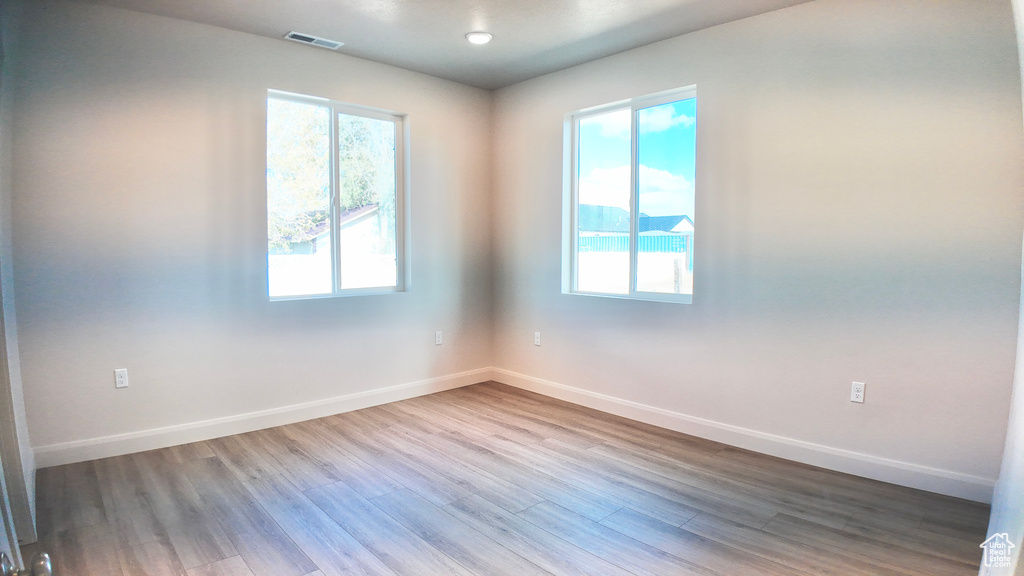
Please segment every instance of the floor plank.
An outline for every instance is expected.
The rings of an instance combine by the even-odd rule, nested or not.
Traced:
[[[783,565],[812,574],[824,576],[896,576],[903,573],[872,563],[870,559],[845,556],[834,553],[826,547],[818,547],[806,542],[790,540],[706,513],[702,513],[684,525],[685,530],[704,537],[751,553]]]
[[[331,518],[288,481],[279,475],[248,482],[247,487],[254,497],[292,538],[303,552],[327,575],[338,575],[355,574],[379,576],[395,575],[391,570],[347,532],[339,527]]]
[[[257,479],[276,474],[276,470],[264,457],[258,446],[254,446],[240,435],[211,439],[207,442],[216,456],[237,474],[242,480]]]
[[[321,452],[335,464],[333,474],[365,497],[370,498],[385,494],[402,488],[403,485],[391,478],[380,469],[357,457],[345,448],[346,443],[343,435],[339,435],[335,429],[318,420],[293,425],[295,437],[306,445],[316,445]]]
[[[471,575],[471,572],[415,534],[343,483],[338,483],[309,490],[305,493],[339,525],[396,572],[405,575],[433,576],[438,575]]]
[[[665,476],[649,474],[644,470],[613,459],[601,458],[592,452],[578,450],[554,440],[547,440],[536,447],[537,451],[572,462],[583,469],[596,470],[613,482],[635,486],[660,497],[682,504],[694,511],[691,518],[701,511],[713,511],[722,516],[753,527],[762,527],[778,512],[777,508],[764,501],[742,501],[729,494],[723,494],[720,485],[704,488],[676,480],[676,475]]]
[[[47,495],[46,499],[40,501],[37,507],[37,523],[40,532],[53,533],[69,529],[80,528],[106,522],[107,518],[102,496],[97,477],[94,462],[84,462],[64,466],[42,469],[37,472],[37,489]]]
[[[374,499],[374,504],[408,528],[412,532],[476,574],[519,576],[550,576],[550,572],[546,571],[495,541],[444,512],[410,490],[401,490]]]
[[[416,461],[405,458],[376,437],[372,430],[365,430],[348,422],[342,427],[333,429],[336,433],[333,440],[357,458],[379,470],[402,485],[418,493],[437,505],[442,506],[469,495],[470,492],[447,477]]]
[[[171,447],[168,449],[171,455],[177,463],[186,463],[194,460],[214,457],[215,455],[210,445],[206,442],[195,442],[193,443]]]
[[[445,510],[467,525],[475,529],[553,574],[572,576],[582,576],[599,574],[603,576],[626,576],[630,573],[560,538],[553,538],[541,528],[477,496],[473,496],[445,506]]]
[[[123,576],[186,576],[186,571],[169,540],[158,540],[140,544],[117,550]]]
[[[283,426],[240,435],[243,442],[247,443],[252,451],[260,453],[278,474],[284,475],[299,488],[306,489],[333,483],[340,479],[335,472],[336,466],[316,447],[311,448],[309,443],[304,442],[299,430],[295,426],[289,427]]]
[[[715,575],[714,571],[707,569],[643,543],[556,505],[545,502],[521,512],[520,516],[555,536],[627,570],[639,576],[659,576],[668,574],[689,575]]]
[[[624,505],[644,509],[653,516],[673,525],[681,525],[697,514],[699,510],[679,501],[650,491],[634,483],[619,482],[607,476],[600,467],[589,467],[544,451],[540,443],[530,447],[523,446],[503,438],[493,438],[485,445],[498,453],[555,477],[560,478],[594,493],[603,495]]]
[[[252,571],[248,567],[240,556],[234,556],[230,558],[191,569],[187,571],[187,576],[254,576]]]
[[[713,511],[718,516],[731,516],[739,521],[752,509],[783,511],[795,516],[812,520],[830,527],[841,528],[850,520],[850,512],[842,512],[828,506],[822,506],[805,498],[800,498],[765,483],[751,485],[738,481],[734,475],[717,471],[700,459],[671,457],[654,452],[642,453],[615,445],[604,444],[588,449],[590,453],[607,460],[627,465],[646,474],[653,480],[664,478],[695,488],[698,495],[711,502],[722,501],[722,505]],[[726,513],[728,509],[737,507],[739,515]],[[771,517],[760,516],[762,527]],[[754,521],[744,523],[753,525]]]
[[[530,576],[742,575],[945,576],[976,574],[989,514],[985,505],[847,475],[715,443],[495,383],[482,384],[295,424],[159,450],[39,470],[37,485],[40,542],[22,549],[23,554],[48,550],[60,576],[433,576]]]
[[[719,543],[629,509],[624,509],[600,521],[601,524],[629,537],[697,565],[721,574],[753,574],[777,576],[808,576],[806,572],[798,571],[737,548]]]
[[[455,456],[465,465],[472,466],[520,487],[544,499],[549,500],[589,518],[599,520],[623,507],[609,498],[595,494],[561,479],[538,470],[528,464],[524,464],[496,453],[470,437],[462,435],[456,431],[441,430],[430,436],[430,442],[438,449]],[[408,428],[397,424],[395,429],[412,438],[431,433],[421,428]]]
[[[186,466],[188,476],[206,505],[214,512],[220,525],[224,528],[239,554],[256,576],[301,576],[319,569],[251,496],[241,483],[222,462],[216,459],[205,459],[191,462]]]
[[[929,574],[936,576],[964,576],[976,574],[979,567],[944,560],[926,551],[904,547],[897,534],[883,540],[879,540],[820,526],[810,522],[782,514],[780,514],[765,527],[765,531],[790,539],[811,542],[836,554],[868,558],[882,566],[895,570],[908,569],[914,573]]]
[[[542,501],[541,497],[520,487],[477,468],[463,465],[458,459],[452,457],[443,451],[436,450],[434,446],[398,432],[392,427],[388,429],[389,435],[382,440],[390,449],[404,457],[447,477],[468,492],[482,497],[512,512],[518,512]]]
[[[110,519],[121,549],[166,539],[167,535],[148,498],[144,483],[134,461],[129,458],[109,458],[95,461],[95,467],[106,516]]]
[[[122,576],[116,541],[112,528],[106,522],[99,524],[94,524],[86,527],[69,529],[59,533],[56,538],[56,555],[61,561],[59,574],[66,576],[88,576],[97,575]]]
[[[238,554],[231,540],[204,503],[181,467],[172,463],[157,451],[152,451],[127,456],[137,467],[147,499],[151,505],[180,561],[186,569],[212,563]]]

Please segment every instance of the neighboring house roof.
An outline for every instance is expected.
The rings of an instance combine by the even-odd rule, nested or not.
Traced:
[[[692,219],[688,216],[684,215],[682,220],[671,230],[674,232],[679,232],[681,233],[688,232],[692,233],[694,229],[694,225]]]
[[[628,233],[630,227],[629,214],[626,210],[615,207],[579,204],[578,226],[581,231],[604,233]],[[657,216],[653,217],[641,213],[638,221],[639,233],[664,232],[684,233],[693,231],[693,221],[688,215]]]
[[[342,212],[339,216],[339,227],[343,227],[349,224],[368,216],[379,209],[379,204],[370,204],[368,205]]]
[[[693,232],[693,223],[689,216],[685,215],[658,216],[654,217],[641,214],[638,223],[640,233],[653,232]]]
[[[326,233],[330,225],[330,220],[327,219],[322,221],[312,228],[304,233],[301,240],[293,239],[289,238],[289,241],[294,242],[298,242],[309,241],[316,238],[325,233]]]
[[[339,228],[344,227],[371,214],[380,208],[378,204],[371,204],[364,206],[348,210],[339,214]],[[315,226],[304,232],[300,239],[287,238],[288,241],[293,243],[310,241],[320,237],[328,233],[331,220],[327,219],[320,222]]]

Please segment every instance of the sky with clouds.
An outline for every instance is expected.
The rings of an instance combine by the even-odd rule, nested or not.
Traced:
[[[638,148],[639,164],[638,179],[640,212],[652,216],[687,215],[693,218],[694,204],[696,99],[689,99],[638,110]],[[628,210],[630,193],[631,111],[627,108],[580,119],[579,203],[610,206]]]

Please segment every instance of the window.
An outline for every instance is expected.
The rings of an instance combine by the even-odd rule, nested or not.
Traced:
[[[403,290],[403,118],[390,113],[352,106],[322,99],[270,91],[267,101],[267,184],[268,282],[270,299],[390,292]]]
[[[692,299],[695,186],[696,90],[688,88],[577,112],[567,116],[567,213],[565,237],[566,253],[563,292],[689,303]]]

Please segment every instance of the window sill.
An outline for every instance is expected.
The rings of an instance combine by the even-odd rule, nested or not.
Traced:
[[[406,290],[391,288],[359,289],[347,290],[342,292],[326,294],[301,295],[271,296],[268,298],[270,302],[295,301],[308,300],[316,300],[340,298],[394,294],[402,293]]]
[[[561,292],[566,295],[602,298],[620,300],[628,300],[669,303],[678,304],[692,304],[692,294],[670,294],[648,293],[618,294],[581,292],[570,292]]]

